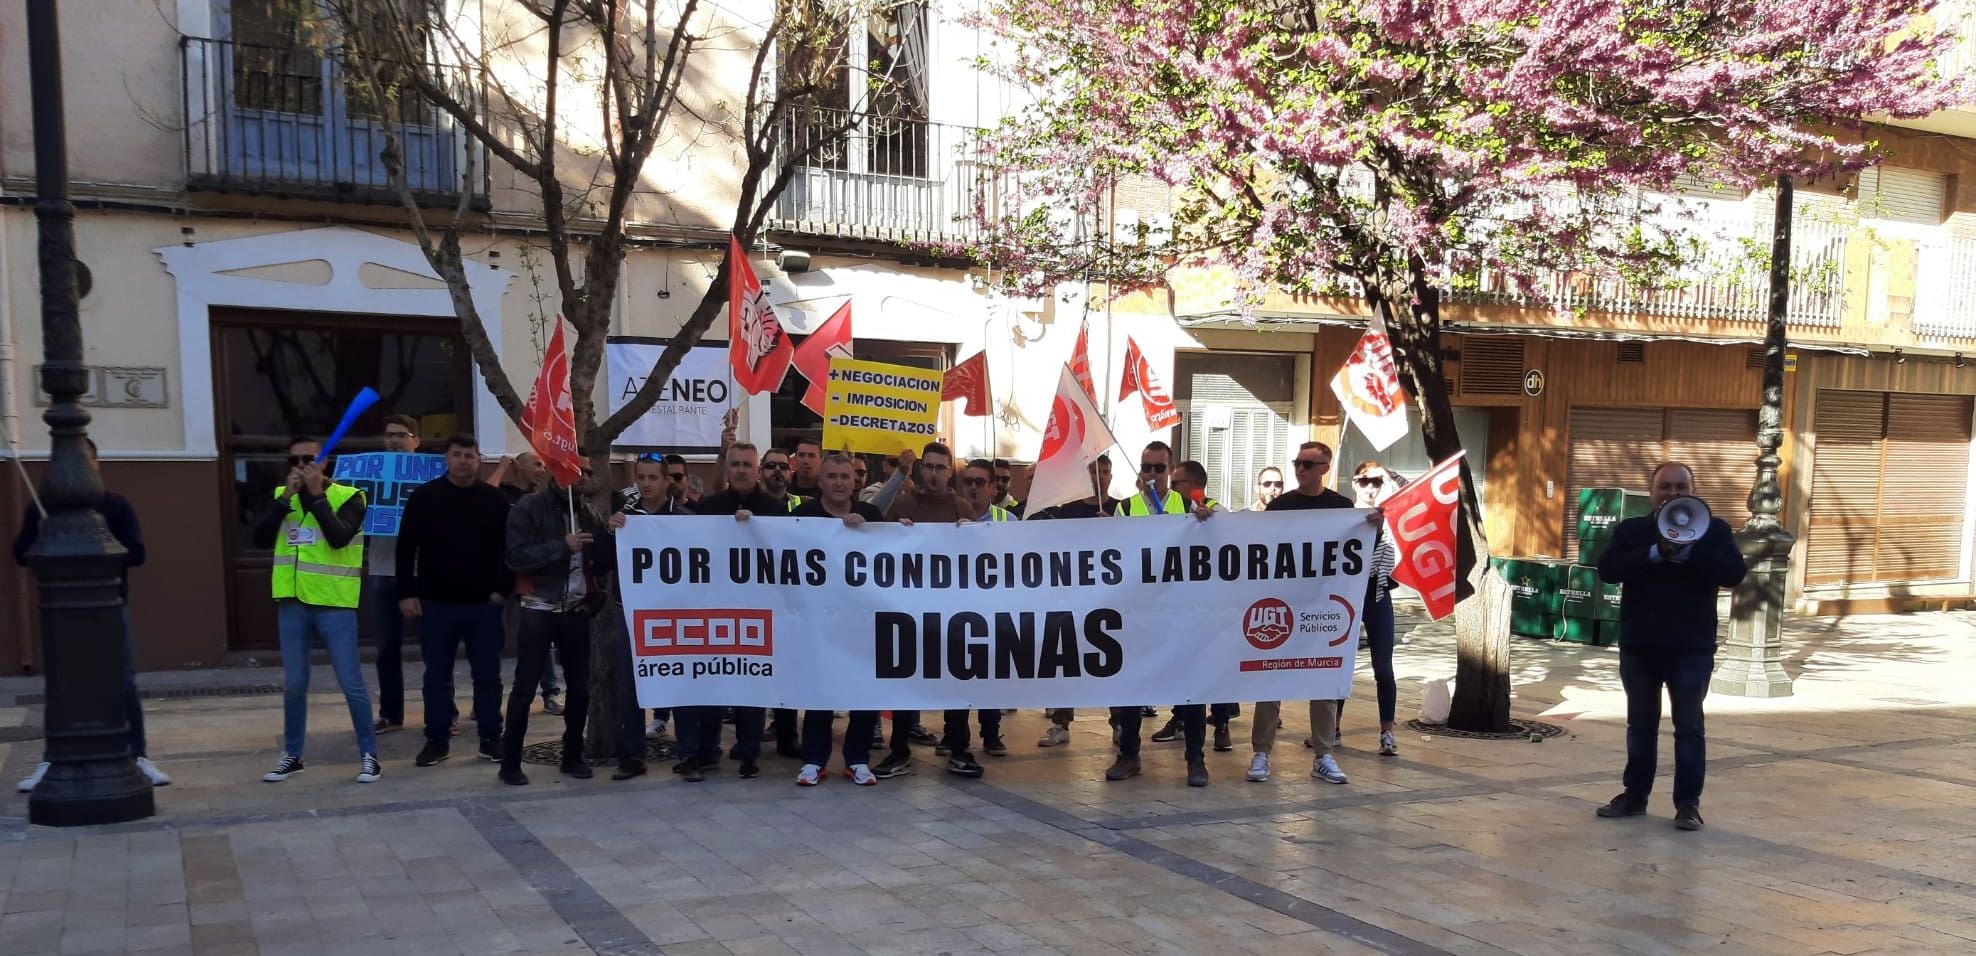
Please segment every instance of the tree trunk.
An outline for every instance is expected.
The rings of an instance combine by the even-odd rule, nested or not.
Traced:
[[[1509,729],[1509,591],[1499,576],[1488,573],[1489,553],[1469,455],[1487,453],[1479,448],[1464,455],[1460,465],[1461,517],[1457,524],[1457,605],[1455,615],[1457,658],[1455,694],[1448,725],[1451,729],[1497,733]],[[1422,275],[1406,290],[1372,296],[1372,304],[1388,324],[1403,385],[1420,407],[1424,446],[1434,462],[1442,462],[1464,449],[1456,428],[1440,346],[1439,293]],[[1403,313],[1391,307],[1392,302],[1411,302],[1413,306]]]
[[[620,602],[613,597],[592,620],[590,629],[591,659],[589,686],[590,704],[586,728],[586,754],[591,757],[614,757],[618,754],[622,708],[634,706],[635,702],[621,700],[619,694],[620,669],[627,664],[622,655],[627,645]]]

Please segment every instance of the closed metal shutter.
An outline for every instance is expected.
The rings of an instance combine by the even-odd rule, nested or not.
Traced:
[[[1688,464],[1696,475],[1696,494],[1707,502],[1713,514],[1738,530],[1749,520],[1748,495],[1755,478],[1756,441],[1756,413],[1752,410],[1670,409],[1666,413],[1664,461],[1678,461]]]
[[[1819,392],[1814,407],[1813,491],[1809,509],[1806,584],[1917,583],[1954,580],[1960,576],[1960,558],[1972,408],[1972,397],[1827,390]]]
[[[1576,558],[1579,490],[1589,487],[1616,487],[1645,492],[1650,470],[1661,460],[1665,423],[1662,409],[1580,407],[1569,410],[1570,445],[1566,487],[1565,557]]]
[[[1946,176],[1928,171],[1889,166],[1881,166],[1862,171],[1857,191],[1861,218],[1939,226],[1944,217],[1946,194]]]
[[[1954,580],[1959,577],[1972,401],[1968,396],[1889,394],[1875,581],[1913,582]]]
[[[1461,393],[1469,395],[1521,395],[1526,369],[1524,355],[1524,340],[1516,337],[1491,337],[1465,336],[1461,341],[1461,358],[1458,376]]]
[[[1175,399],[1182,416],[1182,431],[1176,442],[1182,459],[1200,460],[1209,472],[1208,494],[1233,511],[1246,508],[1253,497],[1254,478],[1262,467],[1273,465],[1283,470],[1287,482],[1294,482],[1290,463],[1298,439],[1293,415],[1297,357],[1284,354],[1178,352],[1175,357]],[[1136,462],[1137,450],[1127,450]]]

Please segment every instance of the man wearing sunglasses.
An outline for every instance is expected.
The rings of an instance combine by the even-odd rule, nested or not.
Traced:
[[[1353,500],[1325,487],[1324,480],[1332,465],[1333,453],[1329,445],[1313,441],[1302,444],[1293,463],[1297,479],[1297,488],[1274,499],[1265,510],[1276,511],[1346,508],[1355,508]],[[1331,753],[1336,734],[1339,700],[1310,700],[1309,707],[1313,748],[1318,751],[1311,776],[1334,784],[1344,784],[1349,781]],[[1255,782],[1267,781],[1270,776],[1270,757],[1279,724],[1280,702],[1266,701],[1256,703],[1252,731],[1253,758],[1246,779]],[[1383,520],[1376,509],[1368,517],[1368,521],[1377,524]]]
[[[772,448],[762,454],[760,465],[762,487],[767,496],[777,501],[781,513],[786,514],[802,504],[804,499],[791,492],[792,464],[789,454],[781,449]]]
[[[367,504],[361,490],[329,480],[329,470],[315,461],[323,446],[314,439],[297,437],[288,444],[288,474],[283,486],[273,492],[274,506],[255,526],[254,545],[273,550],[272,594],[275,601],[284,677],[283,755],[262,780],[276,783],[303,771],[312,641],[321,639],[348,706],[360,753],[359,783],[375,782],[381,775],[369,697],[358,656],[356,615],[360,597],[364,544],[361,533]]]
[[[618,510],[624,513],[654,515],[685,515],[695,513],[686,503],[689,475],[685,458],[676,454],[644,453],[633,462],[633,485],[623,490],[624,506]]]
[[[1270,465],[1260,470],[1256,478],[1252,501],[1249,507],[1250,511],[1265,511],[1270,503],[1282,494],[1285,486],[1282,470]]]
[[[995,503],[1019,519],[1023,514],[1023,503],[1017,500],[1011,493],[1014,474],[1012,464],[1004,459],[994,459],[993,464],[993,479],[995,490]]]

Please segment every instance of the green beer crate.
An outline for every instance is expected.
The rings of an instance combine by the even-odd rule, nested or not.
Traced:
[[[1651,501],[1648,495],[1619,488],[1585,488],[1580,490],[1578,502],[1578,535],[1581,540],[1595,537],[1609,539],[1613,528],[1622,520],[1651,513]]]
[[[1618,646],[1620,642],[1620,622],[1616,620],[1600,621],[1598,627],[1599,644],[1603,646]]]
[[[1491,560],[1499,574],[1510,586],[1513,612],[1520,610],[1535,614],[1554,615],[1560,611],[1560,592],[1563,582],[1563,564],[1551,559],[1515,558],[1499,558]]]
[[[1553,635],[1556,641],[1594,645],[1598,644],[1600,622],[1591,619],[1581,618],[1564,615],[1557,618]]]
[[[1602,530],[1594,534],[1586,534],[1581,531],[1578,541],[1578,554],[1576,564],[1586,566],[1596,566],[1610,540],[1610,532]]]
[[[1567,616],[1591,620],[1618,620],[1618,586],[1606,584],[1599,579],[1596,568],[1582,565],[1571,565],[1566,572],[1566,581],[1562,593],[1561,613]]]
[[[1513,608],[1511,612],[1511,633],[1516,636],[1546,638],[1553,638],[1556,627],[1557,615],[1534,610]]]

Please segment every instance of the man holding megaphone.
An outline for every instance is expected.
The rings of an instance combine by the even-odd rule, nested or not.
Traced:
[[[1627,760],[1623,775],[1624,791],[1596,811],[1603,818],[1643,815],[1655,775],[1663,687],[1672,704],[1675,742],[1674,798],[1677,828],[1697,831],[1704,825],[1698,809],[1705,769],[1703,703],[1712,673],[1717,631],[1717,591],[1740,583],[1747,569],[1728,524],[1712,516],[1706,504],[1693,495],[1695,478],[1690,466],[1670,461],[1659,466],[1650,478],[1654,513],[1619,522],[1597,568],[1603,581],[1622,586],[1620,613],[1620,675],[1627,699]]]

